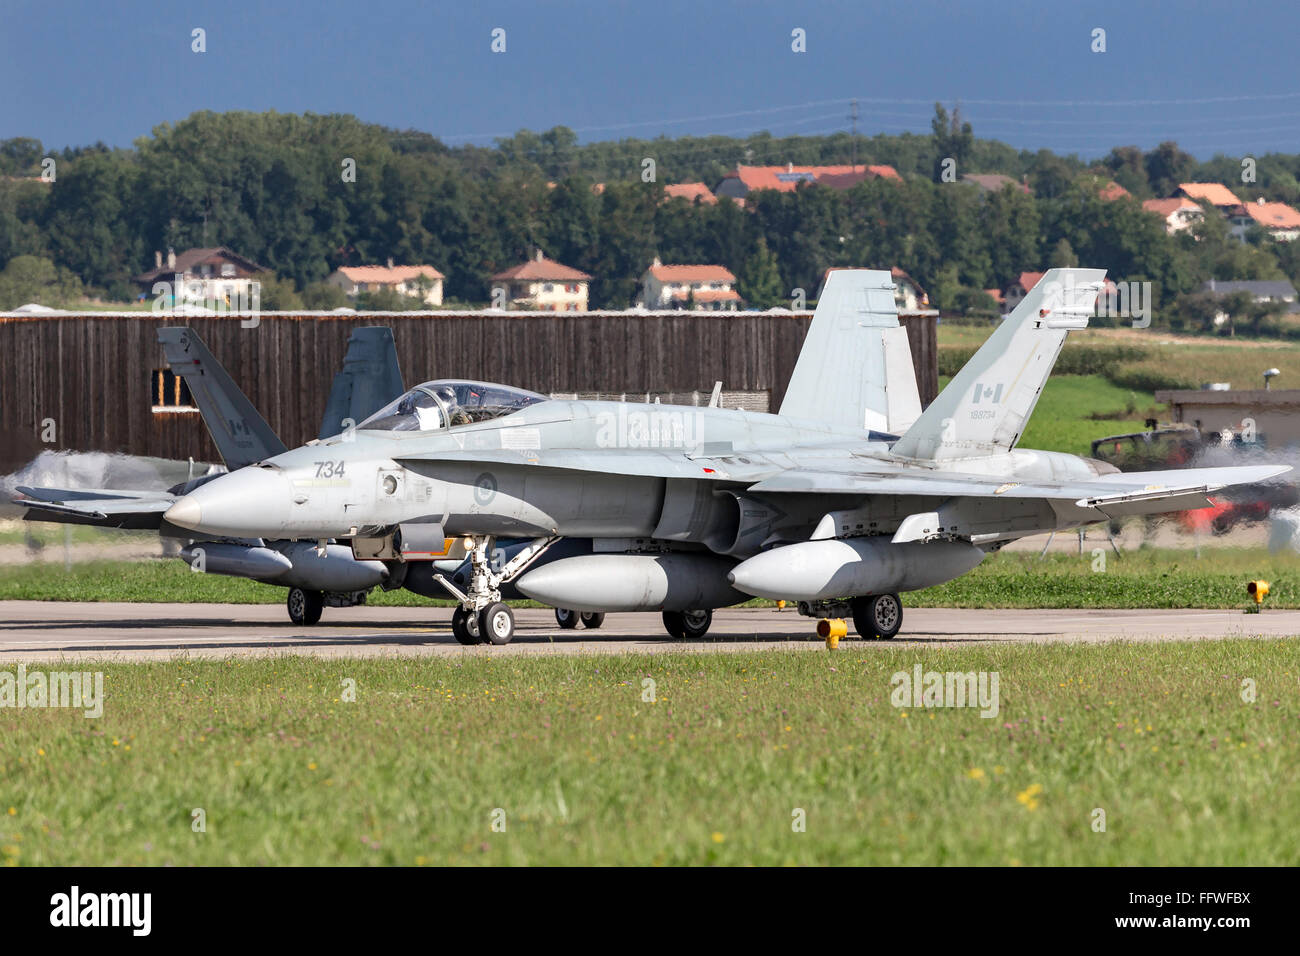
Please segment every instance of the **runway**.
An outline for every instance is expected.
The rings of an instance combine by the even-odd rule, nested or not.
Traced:
[[[126,660],[170,659],[182,655],[218,659],[237,655],[308,654],[323,656],[571,654],[824,648],[813,632],[814,622],[790,610],[729,609],[716,612],[708,639],[694,643],[669,639],[656,613],[610,614],[600,630],[561,630],[549,610],[519,609],[515,641],[505,647],[459,645],[451,635],[449,608],[369,608],[327,609],[321,623],[310,628],[290,625],[281,605],[148,604],[0,601],[0,661],[75,659]],[[840,647],[953,646],[1079,642],[1190,640],[1235,637],[1275,638],[1300,635],[1300,611],[1278,610],[1248,615],[1239,610],[986,610],[905,608],[904,633],[890,642],[865,642],[852,637]]]

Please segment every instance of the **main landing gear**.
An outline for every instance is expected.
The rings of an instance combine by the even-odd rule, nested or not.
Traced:
[[[822,637],[840,636],[848,631],[842,620],[851,617],[856,631],[865,640],[886,640],[894,638],[900,631],[903,618],[903,608],[898,593],[861,596],[846,600],[806,602],[800,602],[798,606],[800,614],[820,619],[817,632]]]
[[[310,626],[318,623],[322,615],[322,611],[325,606],[336,607],[349,607],[365,604],[368,591],[340,592],[315,590],[307,588],[291,587],[287,593],[286,606],[291,623],[300,626]]]
[[[294,587],[289,590],[286,602],[287,609],[291,622],[296,625],[314,625],[320,621],[324,605],[324,596],[322,591],[305,589]]]
[[[686,639],[697,640],[703,638],[711,626],[713,611],[709,609],[678,612],[663,612],[662,617],[665,628],[670,635],[677,639]]]
[[[555,614],[557,625],[561,628],[566,630],[578,628],[579,622],[586,629],[599,629],[604,622],[605,614],[597,612],[579,612],[567,609],[555,608]]]
[[[516,628],[512,609],[501,600],[500,586],[522,572],[557,539],[553,537],[535,539],[522,549],[508,562],[497,568],[490,555],[494,541],[493,536],[469,536],[471,569],[467,588],[463,592],[440,573],[434,577],[461,602],[452,615],[452,631],[457,641],[464,645],[484,643],[503,646],[512,640]]]

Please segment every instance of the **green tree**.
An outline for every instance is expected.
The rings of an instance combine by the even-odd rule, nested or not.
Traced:
[[[67,269],[56,265],[48,259],[24,255],[13,258],[0,273],[0,309],[9,310],[30,302],[51,307],[59,307],[73,303],[83,295],[80,281]]]
[[[760,236],[752,253],[745,262],[738,277],[738,291],[749,306],[762,309],[783,305],[787,302],[776,256],[768,247],[765,239]]]

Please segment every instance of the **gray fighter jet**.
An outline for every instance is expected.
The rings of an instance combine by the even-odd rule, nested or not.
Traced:
[[[220,475],[203,475],[163,491],[142,491],[19,486],[17,503],[28,506],[24,519],[128,529],[157,529],[161,536],[189,540],[179,556],[197,570],[243,577],[288,587],[287,602],[290,619],[297,624],[316,624],[324,606],[348,606],[363,603],[370,588],[383,584],[389,572],[381,562],[357,562],[347,545],[275,539],[199,535],[171,525],[162,516],[178,499]],[[233,471],[285,452],[286,447],[191,328],[159,328],[158,336],[171,370],[184,381],[228,469]],[[333,384],[321,426],[321,436],[332,436],[360,421],[404,391],[391,330],[381,327],[355,329],[350,338],[344,363]]]
[[[166,521],[210,535],[348,541],[357,560],[379,561],[394,578],[422,569],[458,596],[452,629],[463,643],[507,643],[514,634],[514,616],[501,597],[505,583],[546,604],[581,611],[660,611],[671,635],[700,637],[709,629],[713,609],[756,597],[793,599],[808,617],[851,619],[865,638],[892,638],[902,625],[900,594],[959,577],[1012,539],[1116,518],[1207,506],[1207,494],[1226,485],[1262,481],[1288,469],[1262,466],[1123,473],[1098,460],[1016,447],[1069,330],[1085,328],[1104,276],[1101,270],[1059,269],[1048,272],[927,409],[921,411],[905,331],[898,324],[890,275],[880,270],[830,271],[779,413],[556,399],[504,385],[456,380],[424,382],[347,432],[274,456],[194,489],[169,508]],[[470,553],[472,573],[461,588],[427,567],[456,538]],[[591,539],[591,553],[541,561],[563,539]],[[499,537],[530,538],[507,562],[491,560]]]

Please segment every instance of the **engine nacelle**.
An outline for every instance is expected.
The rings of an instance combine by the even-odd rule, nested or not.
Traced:
[[[679,611],[711,609],[746,601],[748,596],[737,591],[728,583],[727,576],[733,565],[729,560],[701,553],[618,554],[607,553],[561,559],[531,570],[518,579],[516,586],[524,595],[548,605],[579,611]]]
[[[937,585],[967,573],[981,562],[986,554],[972,543],[951,541],[892,543],[887,536],[808,541],[774,548],[744,561],[733,569],[728,579],[740,590],[759,597],[808,601],[916,590]]]

